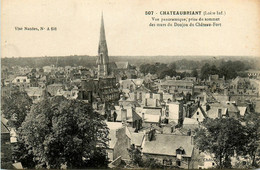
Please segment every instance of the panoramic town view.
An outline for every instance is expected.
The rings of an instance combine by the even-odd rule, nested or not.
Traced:
[[[260,81],[259,58],[206,56],[201,58],[195,57],[147,56],[132,57],[128,56],[109,56],[106,38],[104,21],[102,15],[101,20],[99,40],[97,56],[80,56],[76,55],[68,56],[24,58],[2,58],[1,71],[1,169],[25,169],[46,168],[50,169],[125,168],[135,169],[150,168],[162,169],[167,168],[195,169],[228,168],[258,168],[260,164]]]

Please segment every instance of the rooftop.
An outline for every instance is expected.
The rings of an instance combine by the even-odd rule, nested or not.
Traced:
[[[163,155],[176,156],[176,150],[181,147],[184,149],[185,153],[183,156],[186,157],[191,157],[193,150],[194,146],[191,143],[191,136],[176,135],[166,134],[156,134],[155,136],[155,140],[149,141],[146,140],[143,145],[143,149],[142,152],[145,153]]]

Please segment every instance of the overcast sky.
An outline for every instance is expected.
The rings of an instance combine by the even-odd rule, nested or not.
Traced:
[[[1,46],[2,57],[26,57],[49,56],[84,55],[97,56],[101,16],[101,11],[103,11],[107,43],[109,55],[126,55],[130,56],[147,55],[206,55],[215,56],[219,55],[240,56],[260,56],[260,4],[256,1],[252,0],[244,1],[215,1],[198,0],[194,1],[182,0],[178,1],[170,0],[159,1],[149,0],[96,1],[78,0],[2,0],[2,25],[1,34],[2,42]],[[165,27],[148,27],[151,20],[151,16],[144,15],[147,10],[157,12],[182,10],[189,11],[225,11],[226,15],[221,17],[222,27],[213,27],[209,28],[203,27],[187,28]],[[57,27],[57,31],[16,31],[14,27]],[[158,13],[156,16],[161,17]],[[174,16],[167,16],[171,18]]]

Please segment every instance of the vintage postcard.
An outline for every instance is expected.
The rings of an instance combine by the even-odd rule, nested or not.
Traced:
[[[43,168],[49,169],[130,168],[134,169],[153,168],[159,169],[170,168],[197,169],[225,168],[244,169],[260,168],[260,4],[258,0],[228,0],[196,0],[122,0],[76,0],[2,0],[1,5],[1,169],[28,169]]]

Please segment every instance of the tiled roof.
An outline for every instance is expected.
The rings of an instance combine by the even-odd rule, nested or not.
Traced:
[[[143,153],[154,154],[163,155],[176,156],[176,150],[181,147],[184,149],[185,153],[183,156],[186,157],[191,157],[193,150],[194,146],[191,143],[191,136],[176,135],[162,134],[155,134],[155,139],[151,141],[146,140],[144,143],[142,151]]]

